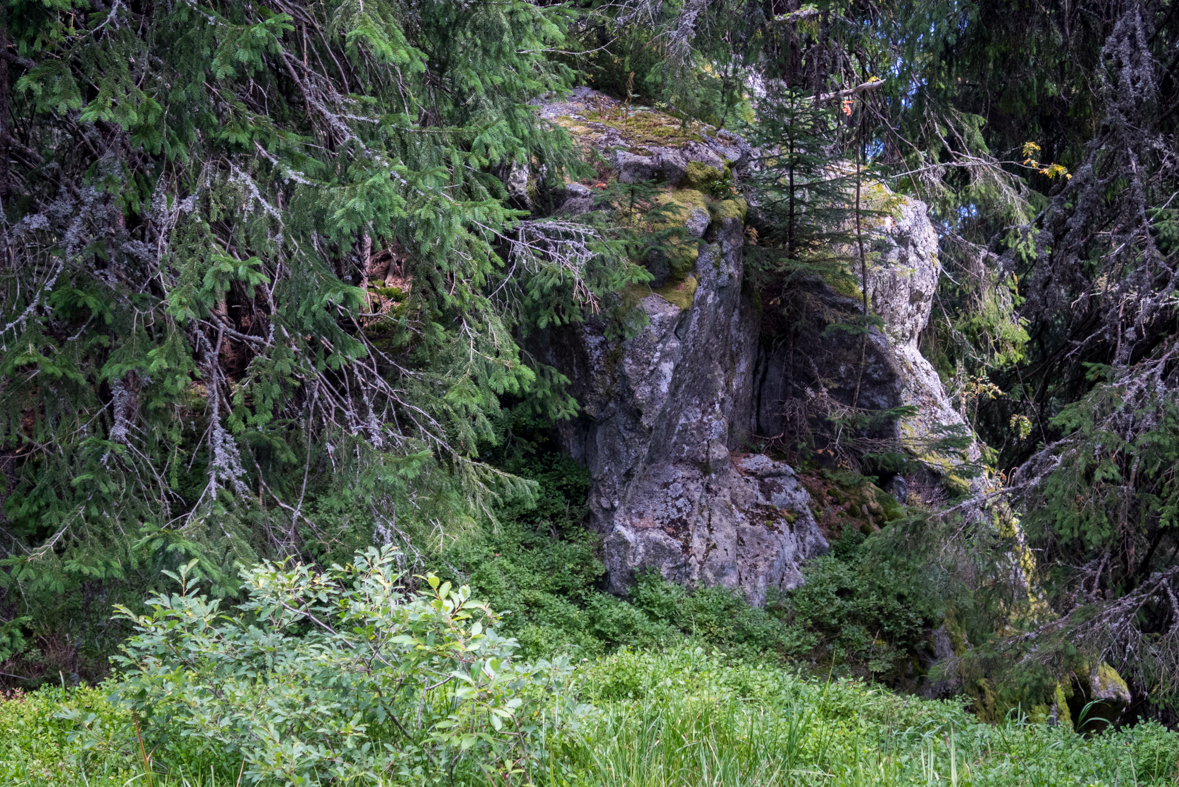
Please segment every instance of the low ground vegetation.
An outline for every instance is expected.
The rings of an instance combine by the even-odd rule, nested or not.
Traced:
[[[561,651],[580,658],[595,658],[623,646],[646,648],[668,646],[687,641],[751,660],[777,665],[802,664],[817,674],[845,674],[908,685],[923,674],[929,643],[929,629],[938,623],[940,603],[914,581],[912,567],[876,550],[856,527],[843,528],[829,556],[813,560],[804,567],[805,584],[791,593],[772,593],[765,608],[753,608],[739,595],[723,588],[706,588],[691,592],[654,574],[641,574],[628,599],[621,600],[597,588],[605,570],[598,557],[598,538],[584,527],[588,473],[568,456],[540,453],[506,462],[508,470],[539,484],[538,504],[531,508],[513,504],[505,508],[495,531],[467,541],[448,555],[449,579],[467,583],[496,609],[509,610],[502,629],[518,639],[526,658],[542,658]]]
[[[1179,735],[1150,722],[1085,738],[1062,726],[1031,723],[1016,713],[996,726],[981,723],[957,702],[917,700],[855,679],[814,679],[787,668],[770,668],[690,646],[656,652],[623,650],[582,664],[570,677],[583,706],[575,722],[553,728],[527,766],[506,775],[481,766],[472,758],[460,758],[453,772],[441,766],[425,776],[464,785],[529,783],[567,787],[728,787],[732,785],[978,785],[1171,785],[1179,773]],[[96,688],[47,687],[33,693],[9,695],[0,705],[0,782],[16,785],[215,787],[243,784],[406,784],[402,775],[374,770],[341,780],[311,769],[301,779],[247,776],[250,758],[265,759],[267,743],[260,739],[235,752],[236,767],[214,764],[199,739],[183,736],[183,715],[156,727],[155,737],[142,737],[142,719],[118,700],[120,683]],[[98,726],[107,731],[104,738],[89,731]]]
[[[297,564],[263,564],[244,573],[237,599],[210,599],[194,563],[162,580],[169,589],[116,616],[131,636],[106,683],[76,687],[65,673],[35,691],[10,691],[0,705],[0,784],[187,787],[295,784],[544,784],[559,787],[710,785],[1163,785],[1179,779],[1179,735],[1151,722],[1084,737],[1053,721],[1024,694],[990,706],[981,722],[977,696],[930,702],[905,693],[930,678],[930,629],[943,622],[938,605],[899,551],[880,547],[893,533],[843,527],[830,554],[805,566],[806,585],[756,608],[721,587],[691,591],[644,573],[625,600],[600,591],[599,539],[585,528],[587,474],[575,462],[536,444],[519,443],[501,465],[538,485],[537,505],[504,504],[496,524],[424,558],[438,573],[411,574],[404,555],[372,548],[323,573]]]

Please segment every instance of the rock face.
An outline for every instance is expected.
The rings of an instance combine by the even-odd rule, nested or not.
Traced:
[[[762,335],[756,369],[751,429],[754,433],[793,444],[805,434],[816,435],[830,430],[828,415],[842,411],[878,412],[908,407],[910,414],[861,429],[862,451],[901,448],[925,467],[913,479],[926,494],[939,494],[943,484],[961,492],[968,485],[966,465],[980,458],[979,446],[961,414],[954,408],[934,367],[919,351],[918,340],[929,320],[940,270],[937,254],[937,237],[923,203],[891,194],[882,186],[874,185],[879,202],[888,205],[884,215],[870,221],[866,288],[871,311],[881,319],[882,329],[871,328],[865,340],[858,334],[829,328],[863,312],[862,295],[839,294],[818,277],[801,277],[783,298],[790,298],[793,321],[787,328]],[[889,483],[889,491],[904,503],[908,484],[900,476]],[[850,266],[862,288],[861,273]]]
[[[604,535],[609,589],[624,594],[639,569],[656,569],[668,580],[688,585],[720,586],[741,591],[755,604],[763,604],[770,588],[789,589],[801,583],[800,561],[828,550],[809,507],[809,497],[790,467],[761,455],[737,456],[729,450],[741,442],[738,404],[748,399],[758,328],[757,311],[742,290],[743,223],[739,216],[712,220],[691,276],[696,286],[691,302],[680,306],[654,292],[639,301],[649,324],[628,342],[607,342],[600,325],[589,323],[545,336],[541,353],[573,380],[584,415],[561,429],[566,447],[589,467],[593,481],[590,502],[593,523]]]
[[[791,296],[805,299],[809,312],[787,342],[763,334],[763,316],[752,292],[744,287],[744,202],[710,196],[705,181],[726,175],[745,152],[741,140],[698,127],[685,131],[676,120],[645,110],[629,109],[625,124],[607,119],[620,117],[617,102],[588,90],[539,109],[541,115],[565,126],[609,160],[620,180],[656,179],[664,183],[664,197],[684,207],[679,220],[700,246],[690,270],[655,270],[657,289],[632,292],[649,323],[630,340],[610,339],[603,323],[595,321],[551,330],[535,338],[532,351],[570,378],[583,414],[559,427],[562,445],[591,470],[591,524],[603,534],[609,589],[624,594],[639,570],[655,570],[668,580],[691,586],[720,586],[741,591],[753,604],[763,604],[770,589],[789,589],[801,584],[800,563],[829,549],[812,513],[810,497],[791,467],[764,455],[739,453],[753,435],[773,436],[786,429],[816,396],[881,411],[912,403],[920,409],[910,426],[888,423],[880,428],[880,439],[897,441],[905,430],[922,435],[941,419],[962,422],[950,405],[933,369],[917,350],[917,336],[926,324],[937,279],[936,238],[921,203],[906,201],[874,230],[873,264],[868,283],[873,309],[884,318],[884,331],[874,330],[864,343],[859,336],[825,330],[830,321],[861,306],[818,280],[801,282]],[[593,196],[582,184],[568,184],[557,212],[569,214],[591,210]]]
[[[920,352],[917,340],[929,321],[940,272],[937,237],[924,204],[914,200],[892,198],[895,204],[891,215],[880,220],[874,230],[873,250],[875,254],[868,271],[868,287],[872,308],[883,320],[891,355],[898,367],[899,396],[901,404],[916,408],[914,413],[901,419],[898,424],[901,446],[954,483],[962,483],[966,480],[955,473],[962,464],[979,460],[980,449],[972,431],[959,411],[954,408],[933,365]],[[965,445],[956,452],[938,444],[955,435],[965,439]]]

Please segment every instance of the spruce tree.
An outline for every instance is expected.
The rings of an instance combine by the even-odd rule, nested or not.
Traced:
[[[621,288],[633,271],[590,226],[536,220],[513,208],[499,175],[520,168],[558,182],[575,157],[564,131],[537,120],[531,99],[567,85],[569,72],[544,56],[563,42],[564,11],[518,0],[495,3],[364,0],[158,3],[4,0],[1,143],[0,216],[0,442],[5,479],[0,570],[0,615],[36,617],[26,636],[62,635],[93,648],[111,602],[156,580],[159,567],[192,557],[218,592],[233,592],[239,566],[266,556],[329,560],[370,542],[440,543],[485,515],[498,495],[531,495],[531,486],[478,461],[479,444],[495,441],[500,396],[530,397],[552,413],[575,407],[551,372],[528,365],[515,334],[532,320],[576,320],[588,305]],[[0,660],[19,644],[16,631]]]
[[[757,238],[746,254],[748,276],[760,292],[763,305],[762,343],[768,348],[783,342],[792,348],[795,329],[818,320],[830,321],[827,332],[838,331],[855,337],[860,357],[856,384],[848,391],[816,398],[823,411],[808,419],[821,425],[811,434],[796,435],[792,448],[819,448],[826,456],[857,460],[868,451],[876,454],[870,463],[876,468],[883,458],[892,470],[900,459],[897,445],[881,445],[879,440],[908,409],[876,410],[862,405],[860,393],[870,331],[883,327],[880,318],[871,312],[869,286],[870,231],[888,206],[870,203],[864,193],[873,172],[864,166],[862,144],[852,115],[857,111],[847,103],[831,103],[786,87],[777,87],[757,102],[757,120],[747,129],[752,148],[748,189],[755,206]],[[809,292],[819,281],[839,294],[854,296],[855,303],[835,313],[814,314]]]

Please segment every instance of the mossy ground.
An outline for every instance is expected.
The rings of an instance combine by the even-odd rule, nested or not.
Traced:
[[[903,508],[896,500],[865,477],[849,473],[820,470],[800,474],[799,479],[810,494],[812,502],[812,511],[821,530],[830,542],[839,539],[846,528],[853,528],[867,535],[879,530],[887,524],[903,516]]]
[[[641,155],[645,153],[643,146],[672,147],[681,146],[689,142],[704,142],[699,124],[691,121],[683,121],[665,114],[641,108],[631,108],[628,112],[624,107],[615,106],[598,111],[589,111],[583,114],[587,121],[601,124],[619,131],[634,146],[631,151]]]

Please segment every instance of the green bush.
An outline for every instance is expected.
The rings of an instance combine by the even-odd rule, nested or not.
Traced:
[[[804,585],[787,594],[773,598],[768,605],[769,611],[811,636],[819,660],[846,664],[880,677],[888,677],[906,664],[913,653],[924,645],[932,619],[923,604],[906,594],[906,583],[893,581],[891,566],[871,562],[859,552],[854,552],[843,561],[833,556],[816,558],[803,567]]]
[[[218,602],[193,593],[187,573],[180,573],[181,592],[149,600],[149,615],[135,616],[124,608],[136,631],[117,660],[122,674],[115,696],[137,715],[147,749],[164,765],[191,773],[214,773],[231,781],[240,774],[245,784],[464,783],[495,778],[505,783],[528,782],[552,745],[574,724],[581,711],[570,694],[570,670],[563,662],[525,664],[514,661],[516,642],[496,634],[497,615],[486,605],[471,599],[469,591],[428,576],[429,593],[408,592],[394,569],[395,552],[371,548],[348,565],[317,573],[302,565],[286,566],[264,563],[243,574],[248,599],[231,614],[222,613]]]
[[[631,603],[656,624],[661,624],[714,648],[772,665],[799,658],[819,667],[837,666],[859,674],[896,678],[911,665],[914,654],[925,645],[930,619],[924,605],[908,596],[905,583],[892,581],[898,567],[886,565],[858,550],[862,537],[848,549],[834,550],[838,557],[820,557],[803,566],[804,585],[785,593],[771,592],[765,609],[754,608],[737,593],[718,587],[691,591],[662,579],[657,573],[641,573],[631,594]]]
[[[498,508],[496,525],[465,537],[445,555],[451,577],[466,583],[504,617],[499,631],[517,638],[523,658],[534,659],[564,652],[590,657],[603,652],[606,644],[593,634],[587,606],[599,594],[596,588],[605,570],[596,553],[600,538],[583,527],[589,481],[588,471],[566,456],[548,452],[503,462],[504,470],[537,483],[539,492],[534,503],[508,500]]]

